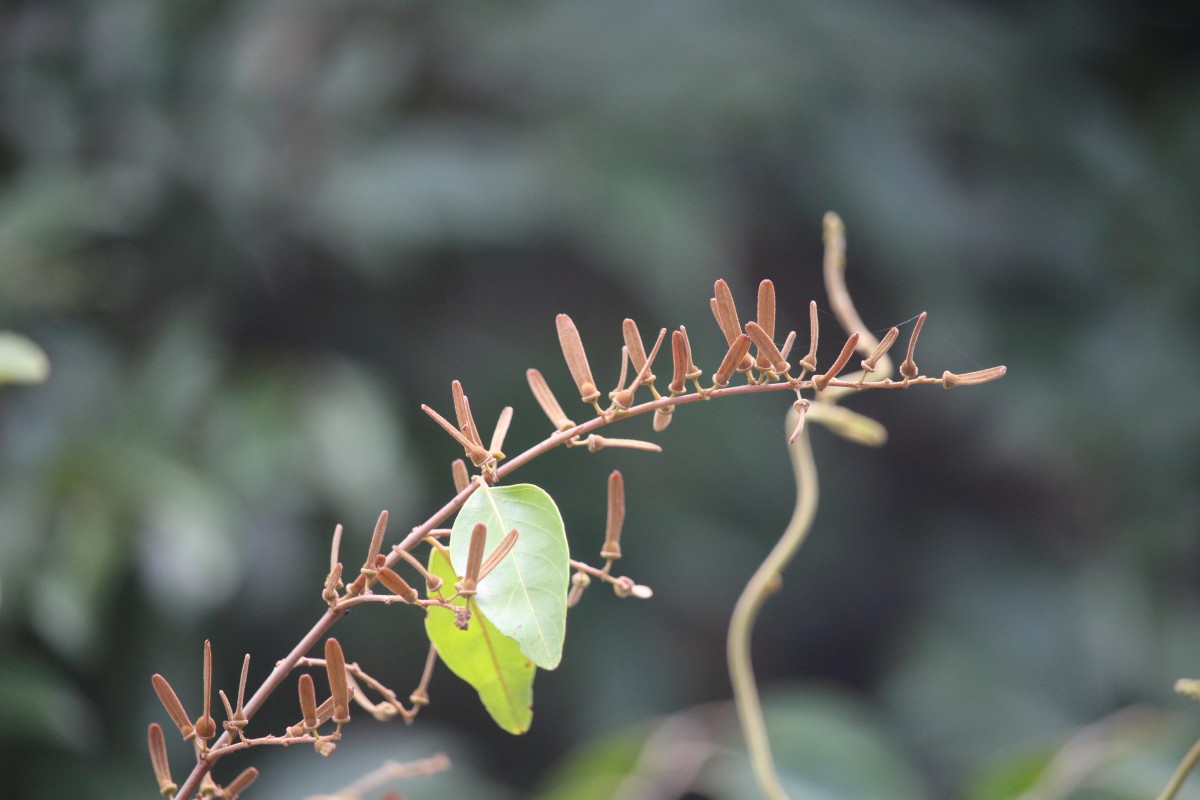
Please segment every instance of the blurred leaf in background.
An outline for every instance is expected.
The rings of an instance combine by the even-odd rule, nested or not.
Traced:
[[[871,453],[817,437],[823,495],[812,538],[760,620],[754,663],[789,721],[799,709],[883,766],[912,796],[957,797],[1007,765],[1045,753],[1132,703],[1180,708],[1182,732],[1151,737],[1140,757],[1110,766],[1108,797],[1163,784],[1200,718],[1168,693],[1175,678],[1200,672],[1200,417],[1197,413],[1200,291],[1200,87],[1195,13],[1139,4],[839,3],[538,0],[486,7],[415,0],[227,0],[217,3],[21,1],[0,10],[0,328],[36,341],[55,368],[42,385],[0,385],[0,692],[0,776],[13,796],[127,798],[151,791],[144,725],[161,717],[146,676],[161,671],[195,704],[201,641],[214,639],[219,684],[228,687],[246,650],[257,680],[316,618],[330,531],[344,522],[347,549],[362,548],[382,507],[402,532],[448,498],[453,450],[417,407],[446,400],[451,379],[466,380],[478,418],[517,409],[506,449],[517,453],[549,432],[523,381],[534,366],[568,397],[552,324],[557,311],[576,318],[602,384],[616,382],[621,319],[690,329],[699,365],[711,371],[723,346],[706,307],[713,279],[724,276],[745,305],[761,277],[776,281],[782,329],[805,326],[808,299],[827,307],[819,283],[821,214],[835,208],[848,223],[850,282],[869,326],[882,330],[929,311],[918,361],[930,373],[1007,363],[1007,378],[980,390],[863,397],[855,405],[888,425],[889,446]],[[350,782],[355,751],[412,745],[415,758],[441,747],[462,764],[453,785],[473,796],[528,796],[550,765],[596,737],[644,735],[651,720],[728,698],[722,636],[736,592],[786,521],[790,480],[778,432],[782,401],[751,399],[683,408],[661,438],[664,455],[555,452],[521,471],[555,496],[578,554],[601,546],[605,475],[619,466],[629,489],[624,571],[655,588],[655,599],[634,609],[592,592],[573,613],[561,668],[539,680],[537,721],[522,739],[491,731],[475,697],[435,675],[432,706],[411,731],[358,726],[331,762],[304,753],[263,755],[257,797],[282,797]],[[367,608],[345,623],[349,657],[398,687],[416,680],[424,652],[417,615]],[[850,767],[820,777],[827,797],[872,791]],[[283,702],[260,718],[263,732],[295,721]],[[835,687],[833,706],[796,701],[816,684]]]
[[[0,384],[7,383],[33,384],[43,382],[49,374],[49,362],[43,350],[27,338],[14,332],[0,331]]]

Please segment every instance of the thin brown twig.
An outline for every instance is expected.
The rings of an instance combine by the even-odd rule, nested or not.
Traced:
[[[600,416],[555,433],[505,462],[495,470],[495,479],[500,480],[534,459],[558,447],[615,422],[668,407],[673,407],[720,397],[812,388],[813,380],[806,381],[746,384],[716,388],[654,399],[632,406],[619,416]],[[342,600],[323,613],[286,656],[278,661],[275,667],[247,701],[244,710],[247,720],[251,719],[306,654],[323,638],[350,606]],[[459,492],[419,526],[412,529],[387,555],[383,565],[393,567],[402,557],[401,552],[410,550],[459,509],[480,485],[476,480]],[[229,732],[223,732],[213,743],[208,753],[199,759],[177,794],[177,800],[189,800],[218,759],[229,752],[249,746],[244,743],[229,744]],[[832,379],[826,387],[852,390],[886,389],[920,385],[944,385],[940,378],[921,377],[901,382],[883,380],[861,384],[854,380]]]

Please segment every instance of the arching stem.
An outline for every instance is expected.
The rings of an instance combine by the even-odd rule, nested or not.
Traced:
[[[818,485],[816,468],[807,431],[804,431],[789,448],[796,481],[797,500],[793,515],[781,537],[746,585],[734,608],[727,640],[727,654],[735,703],[755,778],[763,795],[770,800],[787,800],[774,765],[750,655],[751,632],[758,613],[766,599],[776,588],[783,570],[793,558],[810,530],[817,506]],[[786,430],[790,433],[796,423],[795,412],[789,412]]]
[[[1197,741],[1189,750],[1177,768],[1170,781],[1159,796],[1157,800],[1173,800],[1187,778],[1200,760],[1200,741]]]

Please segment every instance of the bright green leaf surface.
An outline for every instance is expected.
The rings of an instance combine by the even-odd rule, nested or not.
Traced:
[[[513,527],[519,531],[519,538],[512,552],[480,583],[476,602],[496,628],[519,643],[522,651],[540,667],[553,670],[561,660],[565,630],[569,576],[569,552],[563,523],[556,505],[548,494],[536,486],[526,484],[478,490],[468,499],[455,519],[450,547],[453,562],[460,575],[465,569],[471,531],[476,523],[484,522],[488,529],[486,554],[490,552]]]
[[[536,669],[532,661],[522,653],[518,643],[497,630],[478,608],[474,608],[467,630],[460,630],[455,623],[455,613],[443,608],[429,607],[426,619],[426,632],[443,662],[457,675],[476,689],[485,707],[499,726],[510,733],[521,734],[528,730],[532,719],[532,685]],[[443,578],[446,587],[453,587],[456,578],[452,567],[436,548],[430,556],[429,570]],[[462,606],[466,601],[460,597],[452,602]]]
[[[40,347],[27,338],[19,334],[0,331],[0,383],[39,383],[45,380],[49,373],[49,361]]]

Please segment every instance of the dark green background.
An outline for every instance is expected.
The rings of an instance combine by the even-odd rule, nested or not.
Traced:
[[[231,687],[246,650],[258,681],[316,617],[330,531],[344,522],[348,554],[362,552],[379,509],[389,508],[396,539],[448,498],[454,444],[418,411],[422,402],[450,411],[449,381],[461,378],[481,420],[515,405],[510,454],[549,431],[525,388],[524,369],[539,366],[565,401],[572,392],[554,340],[554,313],[575,317],[605,388],[615,379],[623,316],[651,329],[688,325],[701,366],[713,370],[722,346],[706,305],[715,277],[728,278],[747,317],[759,279],[777,282],[783,325],[803,326],[809,298],[828,308],[819,280],[821,214],[834,208],[847,220],[851,283],[868,324],[880,330],[929,311],[918,360],[929,373],[1008,364],[1004,381],[975,389],[876,394],[849,402],[887,424],[892,441],[875,452],[815,433],[823,490],[815,533],[760,620],[754,658],[779,729],[779,758],[797,798],[1008,797],[1080,728],[1134,704],[1146,712],[1110,739],[1122,756],[1086,779],[1074,798],[1153,797],[1200,727],[1200,710],[1170,695],[1173,679],[1200,672],[1200,268],[1200,76],[1195,12],[1117,3],[533,1],[510,3],[112,0],[8,3],[0,14],[0,328],[22,330],[48,350],[54,373],[43,387],[0,389],[0,776],[6,797],[153,797],[145,734],[148,721],[167,723],[148,676],[165,673],[196,712],[202,640],[213,639],[219,686]],[[792,481],[780,440],[786,397],[772,395],[682,408],[661,440],[665,454],[555,452],[520,473],[558,499],[576,553],[589,557],[602,540],[605,475],[622,468],[630,492],[623,569],[657,591],[645,604],[593,590],[572,616],[562,668],[538,676],[533,731],[515,740],[493,727],[469,690],[443,670],[415,727],[356,722],[331,761],[299,749],[229,759],[219,778],[253,762],[265,772],[251,798],[289,798],[335,789],[383,760],[449,752],[453,774],[403,787],[412,797],[605,797],[639,752],[643,777],[686,762],[686,735],[721,743],[691,797],[750,798],[728,721],[723,632],[737,590],[790,516]],[[416,612],[364,607],[338,629],[350,657],[406,694],[418,677],[425,649]],[[296,717],[290,686],[255,729],[279,728]],[[613,429],[614,435],[648,436],[646,418]],[[686,780],[640,796],[678,797]],[[826,316],[826,364],[837,346]]]

